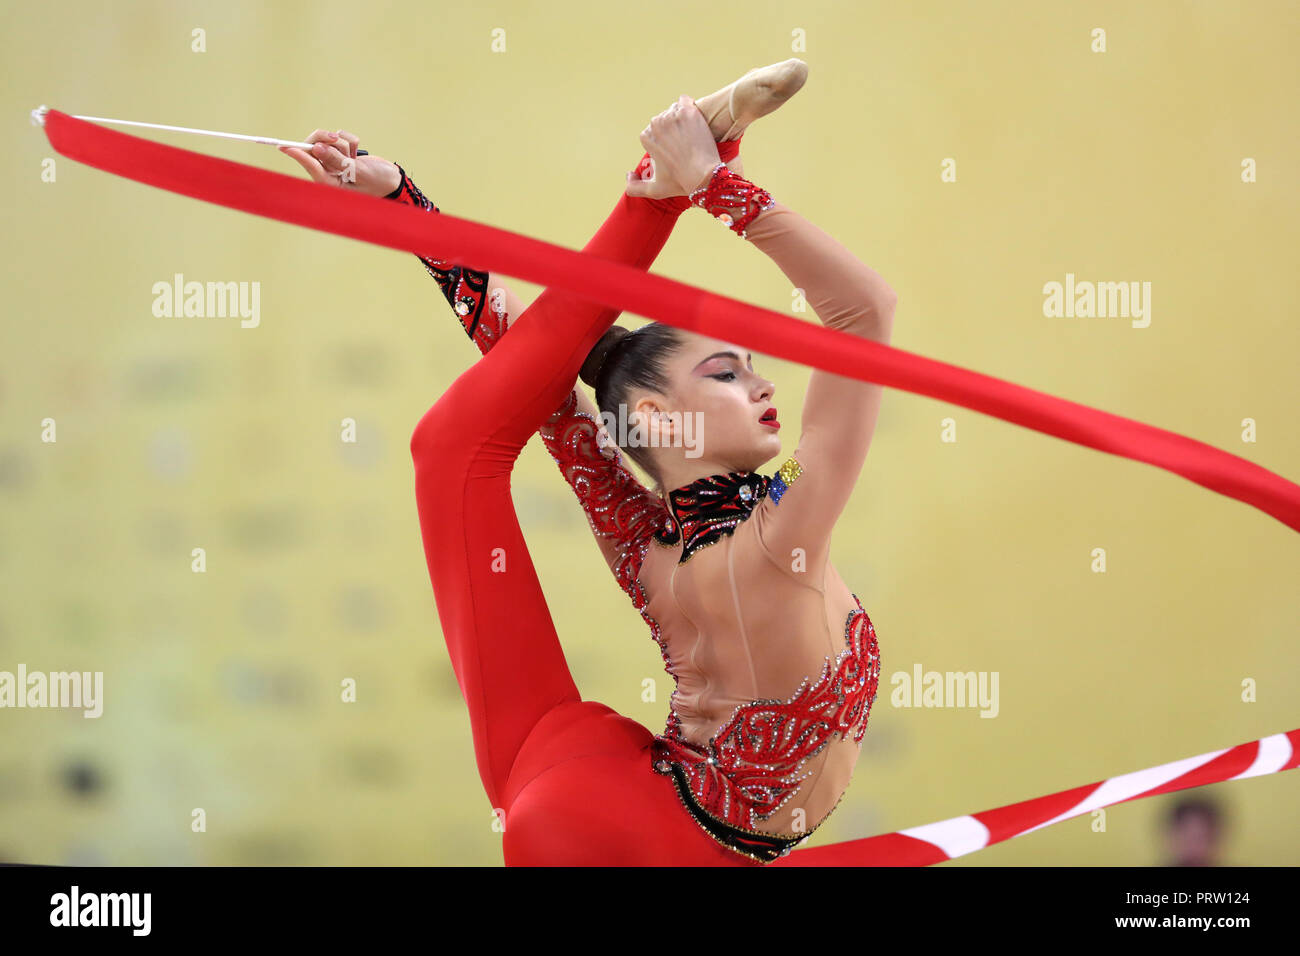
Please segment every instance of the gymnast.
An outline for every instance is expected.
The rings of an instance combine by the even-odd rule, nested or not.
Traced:
[[[470,716],[478,770],[492,807],[504,818],[503,854],[506,865],[756,865],[788,855],[831,815],[850,783],[878,686],[880,655],[873,622],[829,561],[830,537],[860,474],[878,417],[883,387],[814,369],[805,395],[798,446],[770,476],[758,471],[782,453],[773,382],[759,374],[745,348],[653,321],[631,332],[614,324],[620,312],[549,287],[526,309],[499,276],[430,256],[419,256],[483,357],[454,381],[416,426],[410,443],[424,549],[445,640]],[[748,125],[778,108],[804,85],[807,64],[793,59],[754,70],[698,102],[684,95],[640,132],[644,153],[613,210],[583,252],[646,269],[652,264],[682,212],[697,205],[774,261],[827,327],[888,344],[897,297],[887,284],[836,240],[744,177],[738,148]],[[572,679],[510,497],[510,472],[535,430],[575,492],[612,573],[650,628],[674,685],[665,730],[658,735],[601,703],[582,699]],[[401,166],[361,150],[355,134],[317,129],[310,150],[281,146],[313,179],[439,213]],[[628,445],[620,448],[600,420],[628,424]],[[681,440],[688,417],[704,423],[693,448]],[[623,452],[654,481],[646,488],[626,465]],[[595,391],[594,404],[574,382],[579,377]]]

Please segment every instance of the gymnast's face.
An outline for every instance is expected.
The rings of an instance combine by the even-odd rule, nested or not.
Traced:
[[[669,388],[664,395],[644,397],[636,407],[644,414],[660,413],[659,448],[654,450],[668,488],[676,487],[697,477],[727,471],[755,471],[782,451],[773,399],[775,384],[754,370],[750,350],[724,340],[683,332],[684,344],[665,360]]]

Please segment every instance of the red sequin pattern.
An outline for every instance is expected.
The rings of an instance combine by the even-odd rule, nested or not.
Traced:
[[[729,169],[723,162],[715,166],[709,182],[689,194],[689,201],[693,204],[699,206],[721,221],[742,238],[747,238],[746,229],[761,212],[774,206],[775,202],[770,193]]]
[[[617,554],[611,564],[615,578],[649,627],[668,674],[675,680],[665,732],[671,739],[679,736],[681,723],[674,706],[678,676],[672,671],[670,654],[657,621],[646,612],[649,598],[638,579],[647,551],[656,536],[670,542],[680,538],[663,500],[645,488],[623,464],[618,447],[610,445],[603,454],[598,443],[599,426],[590,416],[577,410],[575,391],[539,430],[551,455],[576,494],[595,533],[614,542]]]
[[[679,737],[656,737],[654,760],[658,772],[667,772],[669,764],[678,764],[687,774],[693,795],[705,810],[731,825],[746,828],[770,816],[795,794],[808,774],[799,774],[804,764],[837,736],[861,742],[865,733],[880,674],[879,648],[874,626],[855,594],[856,609],[849,613],[846,623],[846,647],[833,662],[828,658],[819,678],[811,684],[806,677],[798,690],[788,701],[766,700],[740,705],[703,748]]]
[[[599,425],[591,416],[578,410],[575,390],[539,429],[545,445],[581,503],[595,534],[617,542],[621,554],[613,570],[620,586],[637,601],[636,580],[649,540],[656,530],[671,526],[666,506],[660,498],[648,490],[623,463],[622,456],[616,446],[608,444],[603,451],[599,444]]]

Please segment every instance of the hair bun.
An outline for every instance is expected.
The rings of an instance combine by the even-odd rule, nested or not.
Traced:
[[[597,376],[606,357],[612,349],[631,333],[627,328],[617,325],[612,325],[593,346],[582,366],[579,373],[579,378],[586,384],[594,389],[596,385]]]

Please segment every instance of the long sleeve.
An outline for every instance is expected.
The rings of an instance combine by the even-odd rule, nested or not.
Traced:
[[[667,520],[666,504],[629,471],[618,448],[611,444],[602,451],[599,444],[599,417],[594,404],[576,387],[539,429],[544,444],[583,508],[598,545],[618,583],[640,608],[645,598],[635,584],[650,535]],[[417,256],[439,285],[466,333],[485,355],[508,330],[510,321],[504,294],[493,298],[489,289],[489,273],[434,258]],[[397,165],[403,180],[387,198],[434,213],[441,212]]]
[[[575,389],[566,401],[538,430],[548,450],[581,503],[601,551],[620,585],[639,609],[645,602],[645,596],[636,584],[645,551],[655,531],[666,524],[668,513],[664,501],[644,487],[626,466],[618,446],[609,443],[603,452],[599,446],[599,422],[592,413],[579,408],[579,392]]]
[[[763,522],[763,543],[774,563],[789,571],[797,547],[807,559],[807,571],[818,572],[828,558],[830,536],[859,478],[878,418],[883,387],[815,369],[811,374],[804,401],[799,442],[793,456],[795,465],[785,477],[789,483],[769,521]],[[889,342],[897,296],[882,278],[831,236],[785,205],[776,202],[747,226],[746,238],[776,262],[794,286],[801,289],[825,327],[883,342]]]

